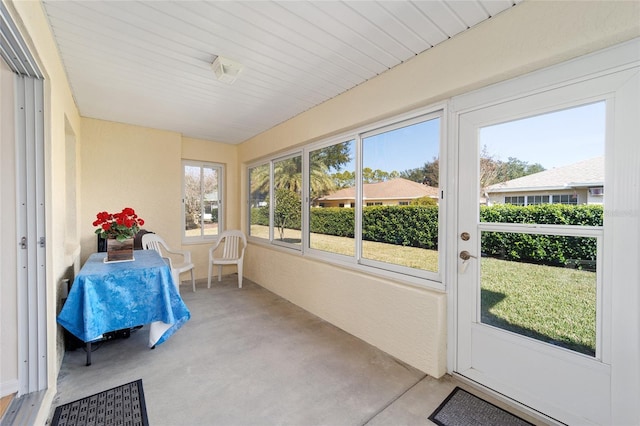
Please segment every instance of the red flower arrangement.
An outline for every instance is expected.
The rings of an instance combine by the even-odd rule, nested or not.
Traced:
[[[114,238],[120,241],[124,241],[125,239],[134,237],[140,229],[140,226],[144,225],[144,220],[138,217],[133,208],[126,207],[119,213],[111,214],[107,212],[101,212],[96,215],[97,219],[93,222],[93,226],[99,226],[94,233],[105,239]]]

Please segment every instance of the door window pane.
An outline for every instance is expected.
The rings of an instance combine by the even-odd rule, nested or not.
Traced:
[[[592,356],[596,354],[597,254],[596,238],[539,234],[500,232],[482,232],[481,287],[481,322],[496,327],[534,339]]]
[[[548,203],[581,206],[604,206],[604,196],[594,196],[590,188],[602,188],[600,194],[604,194],[604,160],[606,105],[604,101],[485,127],[480,129],[480,180],[482,196],[487,200],[487,205],[510,204],[519,206],[544,204]]]
[[[491,126],[480,129],[480,157],[479,178],[482,194],[488,202],[480,207],[480,222],[486,223],[481,234],[481,321],[489,325],[591,356],[596,356],[598,281],[596,272],[598,256],[597,237],[566,236],[585,226],[603,229],[604,197],[592,197],[589,188],[604,187],[605,102],[599,102]],[[492,230],[492,223],[523,224],[523,232],[501,232]],[[546,234],[528,233],[524,228],[532,224],[553,225]]]
[[[439,225],[439,214],[438,210],[440,174],[439,170],[440,118],[433,118],[365,136],[362,141],[363,168],[362,173],[362,224],[362,258],[438,273],[439,267],[438,245]],[[407,201],[410,205],[399,205]]]

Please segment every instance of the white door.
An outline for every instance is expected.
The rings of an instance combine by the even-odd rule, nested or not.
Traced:
[[[579,68],[567,66],[558,74],[564,83],[542,87],[540,81],[552,82],[553,70],[529,79],[540,87],[527,93],[516,81],[473,94],[453,102],[458,135],[458,205],[457,244],[458,250],[455,371],[464,376],[560,421],[570,424],[610,424],[611,418],[611,262],[605,254],[615,252],[610,235],[606,237],[608,206],[615,173],[613,148],[625,121],[633,119],[621,112],[621,93],[632,79],[637,79],[638,70],[633,68],[594,77],[584,76],[567,83],[565,71]],[[514,179],[543,168],[547,171]]]

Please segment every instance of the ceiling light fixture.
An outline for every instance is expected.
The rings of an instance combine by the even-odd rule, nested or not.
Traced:
[[[219,56],[218,55],[211,65],[214,72],[218,80],[228,84],[232,84],[236,79],[243,68],[241,64],[232,60]]]

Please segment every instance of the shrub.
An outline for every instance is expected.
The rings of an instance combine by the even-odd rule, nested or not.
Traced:
[[[364,240],[406,246],[430,249],[437,249],[438,243],[438,206],[422,206],[416,205],[414,206],[375,206],[365,207],[363,213],[363,222],[362,227]]]
[[[595,238],[506,232],[483,232],[482,239],[483,255],[504,259],[557,266],[574,265],[579,268],[596,260],[596,243]],[[438,206],[424,205],[411,205],[407,206],[375,206],[363,207],[363,240],[406,246],[436,250],[438,246]],[[480,208],[480,218],[482,222],[506,223],[526,223],[593,226],[601,226],[603,222],[603,207],[598,205],[583,205],[577,206],[553,204],[521,206],[506,205],[484,206]],[[355,225],[355,208],[311,208],[310,213],[310,231],[314,233],[353,238]],[[269,211],[267,207],[252,208],[251,215],[252,224],[269,226]],[[293,215],[287,226],[293,228],[299,229],[299,216]],[[295,210],[299,212],[299,201],[295,201]]]
[[[355,223],[354,219],[355,209],[349,208],[330,207],[328,208],[313,208],[310,212],[310,231],[314,233],[353,238]]]
[[[505,232],[483,232],[482,237],[482,243],[483,255],[510,260],[543,264],[553,266],[571,266],[590,269],[598,256],[595,238],[539,234],[532,234]],[[590,226],[601,226],[603,222],[603,207],[599,205],[583,205],[577,206],[554,204],[544,204],[529,206],[517,206],[509,205],[483,206],[480,210],[480,221],[485,222],[510,223],[527,223]]]

